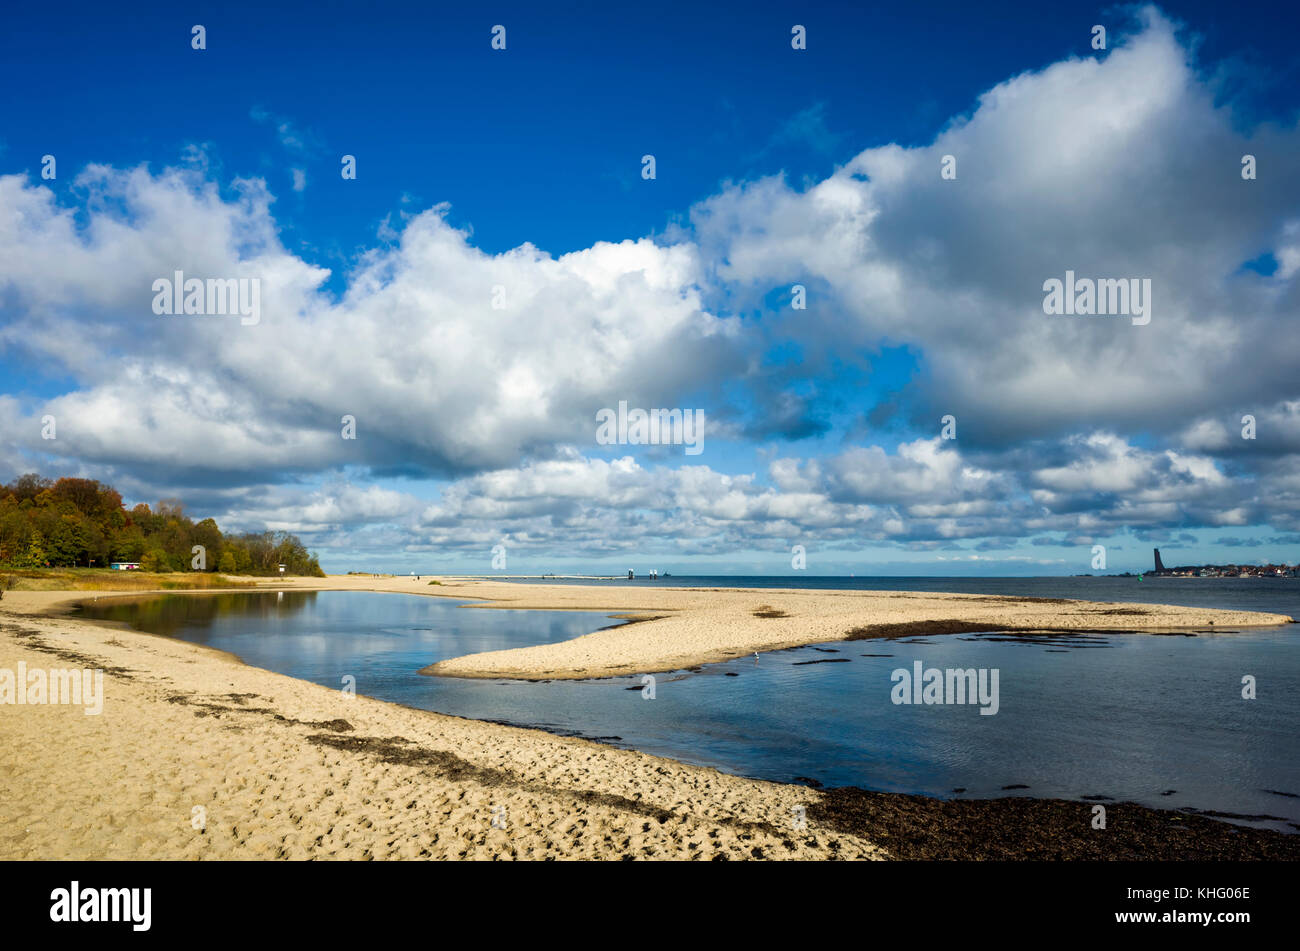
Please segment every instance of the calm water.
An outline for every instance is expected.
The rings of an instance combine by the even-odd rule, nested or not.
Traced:
[[[437,660],[468,653],[559,641],[617,622],[599,613],[477,610],[446,599],[370,592],[259,592],[102,600],[86,613],[235,653],[248,663],[338,689],[345,675],[355,676],[357,692],[414,707],[571,733],[750,776],[944,796],[1103,796],[1157,806],[1275,817],[1257,824],[1294,831],[1300,812],[1300,626],[1190,637],[1094,636],[1030,642],[991,635],[934,636],[903,641],[833,642],[657,676],[655,700],[643,699],[640,677],[571,682],[480,681],[419,676],[417,670]],[[1162,602],[1300,613],[1300,583],[1294,580],[966,579],[835,579],[832,586],[961,591]],[[916,661],[927,667],[999,669],[999,713],[983,717],[974,705],[894,705],[890,673]],[[1241,699],[1241,677],[1257,677],[1258,700]],[[795,586],[791,579],[745,579],[743,585]],[[739,587],[742,578],[706,580]]]

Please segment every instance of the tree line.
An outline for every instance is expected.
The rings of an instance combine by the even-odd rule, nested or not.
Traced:
[[[97,481],[78,478],[49,479],[27,473],[8,485],[0,483],[0,566],[14,568],[75,567],[107,567],[114,562],[138,563],[146,571],[193,570],[194,546],[204,547],[204,570],[226,574],[279,575],[279,565],[285,565],[285,574],[324,576],[315,554],[308,551],[297,537],[284,531],[225,535],[211,517],[197,522],[187,516],[178,500],[162,500],[153,509],[142,503],[127,511],[117,490]]]

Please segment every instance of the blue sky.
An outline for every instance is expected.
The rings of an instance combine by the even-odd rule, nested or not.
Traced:
[[[1107,546],[1109,571],[1144,569],[1156,543],[1189,561],[1300,561],[1300,399],[1293,382],[1298,177],[1296,12],[1286,5],[923,4],[885,10],[814,4],[658,5],[651,9],[507,4],[462,13],[415,4],[320,4],[307,8],[143,4],[128,19],[98,8],[13,9],[0,45],[0,78],[11,91],[0,133],[0,251],[1,477],[31,470],[105,478],[139,501],[172,495],[234,527],[294,529],[319,551],[326,569],[486,570],[492,544],[506,544],[512,570],[787,573],[792,545],[804,544],[813,573],[1068,574],[1091,570],[1093,545]],[[1164,303],[1149,326],[1045,317],[1040,285],[1070,268],[1105,277],[1150,276]],[[178,268],[207,277],[258,276],[266,319],[254,327],[161,318],[149,311],[150,283]],[[627,399],[632,406],[701,407],[709,420],[704,451],[595,444],[594,411]],[[1259,154],[1261,176],[1245,184],[1237,169],[1246,151]],[[513,302],[505,314],[481,309],[496,285]],[[957,180],[939,180],[941,155],[957,155]],[[339,439],[340,416],[358,417],[358,439]],[[1260,422],[1255,440],[1235,437],[1247,412]],[[808,310],[790,309],[792,284],[808,288]],[[807,26],[808,49],[791,50],[791,25]],[[39,438],[44,414],[60,419],[59,438]],[[1108,49],[1090,48],[1092,24],[1108,27]],[[939,439],[940,416],[956,416],[957,439]],[[339,176],[342,155],[357,156],[357,180]],[[190,49],[194,23],[206,26],[207,50]],[[508,48],[492,51],[490,29],[505,25]],[[656,179],[641,178],[641,155],[655,155]],[[57,157],[57,178],[41,179],[44,155]]]

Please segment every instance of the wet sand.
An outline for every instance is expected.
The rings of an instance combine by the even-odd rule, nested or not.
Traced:
[[[826,790],[820,801],[809,810],[810,823],[845,834],[867,832],[897,860],[962,860],[1205,861],[1300,860],[1300,835],[1236,825],[1184,811],[1151,809],[1134,803],[1107,801],[1102,803],[1016,796],[997,799],[941,800],[928,797],[872,792],[850,787]],[[1104,807],[1105,828],[1094,828],[1096,805]]]

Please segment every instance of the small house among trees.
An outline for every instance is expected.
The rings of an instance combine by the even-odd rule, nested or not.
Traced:
[[[8,484],[0,484],[0,567],[18,568],[77,567],[108,564],[119,570],[174,571],[191,569],[193,545],[202,545],[207,553],[207,570],[228,574],[271,575],[286,574],[324,576],[317,559],[296,536],[282,531],[225,535],[211,517],[196,522],[185,514],[180,500],[162,500],[154,507],[141,503],[126,511],[119,492],[97,481],[78,478],[47,479],[29,473]]]

